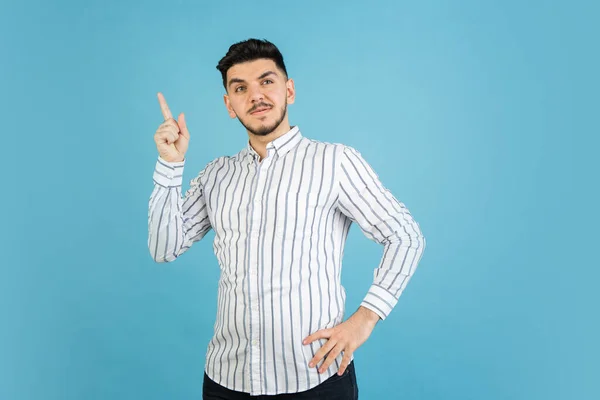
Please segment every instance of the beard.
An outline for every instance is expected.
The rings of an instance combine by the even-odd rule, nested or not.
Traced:
[[[238,119],[243,126],[250,132],[255,135],[260,136],[265,136],[271,133],[281,124],[285,117],[287,110],[287,101],[280,110],[279,116],[277,118],[274,123],[266,125],[262,123],[258,126],[253,127],[251,126],[241,118],[238,115]]]

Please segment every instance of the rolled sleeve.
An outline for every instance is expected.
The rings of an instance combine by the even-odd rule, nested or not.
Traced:
[[[373,282],[361,305],[378,314],[381,319],[385,319],[397,303],[398,299],[415,271],[425,247],[425,240],[418,225],[404,204],[399,201],[383,186],[375,172],[359,153],[351,147],[346,145],[340,166],[340,189],[338,203],[339,210],[358,224],[364,235],[385,247],[378,267],[374,271]]]

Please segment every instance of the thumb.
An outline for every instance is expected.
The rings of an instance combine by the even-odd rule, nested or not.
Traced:
[[[187,139],[189,140],[190,136],[185,119],[185,117],[183,113],[179,114],[178,123],[180,130],[181,134]]]

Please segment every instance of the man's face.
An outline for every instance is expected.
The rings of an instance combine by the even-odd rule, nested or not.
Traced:
[[[269,59],[259,59],[254,61],[237,64],[227,70],[227,93],[224,97],[225,104],[231,118],[238,118],[244,127],[250,132],[256,135],[264,136],[278,130],[277,128],[284,129],[288,126],[287,117],[287,104],[293,104],[295,95],[293,79],[287,79],[284,73],[276,66],[275,62]]]

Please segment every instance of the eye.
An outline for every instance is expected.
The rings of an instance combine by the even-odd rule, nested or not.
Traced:
[[[273,83],[273,81],[269,79],[265,79],[267,80],[263,81],[263,85],[264,84],[270,83],[268,84]]]
[[[240,92],[246,88],[243,86],[239,86],[235,88],[235,92]]]

